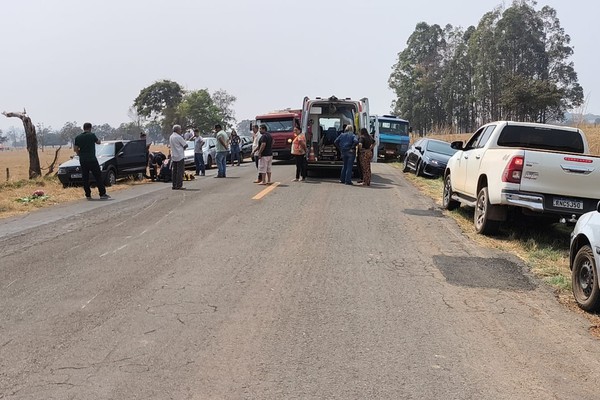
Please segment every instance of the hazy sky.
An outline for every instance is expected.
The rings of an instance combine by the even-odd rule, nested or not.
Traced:
[[[477,24],[484,13],[504,3],[497,0],[360,0],[211,0],[85,0],[5,0],[0,8],[0,111],[18,111],[25,107],[33,122],[60,129],[66,121],[108,123],[114,126],[130,121],[128,110],[140,90],[158,80],[174,80],[189,90],[207,88],[211,93],[220,88],[237,97],[235,108],[237,120],[253,118],[256,114],[287,107],[301,107],[303,96],[369,97],[372,113],[388,113],[394,96],[387,83],[392,67],[418,22],[466,27]],[[538,2],[537,10],[545,4],[555,8],[562,26],[571,37],[575,52],[572,58],[587,100],[584,111],[600,114],[600,75],[598,47],[600,5],[597,1],[549,0]],[[19,120],[0,115],[0,130],[22,125]]]

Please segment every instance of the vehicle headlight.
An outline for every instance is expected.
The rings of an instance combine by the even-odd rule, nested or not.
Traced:
[[[436,165],[436,166],[440,164],[438,160],[432,159],[431,158],[430,162],[432,165]]]
[[[288,144],[291,144],[292,143],[292,139],[290,138],[288,138],[287,141]]]
[[[58,172],[56,173],[61,174],[66,174],[66,168],[62,167],[60,168],[58,168]]]

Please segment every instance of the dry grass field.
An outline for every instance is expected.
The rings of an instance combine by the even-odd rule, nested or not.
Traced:
[[[72,187],[64,188],[55,175],[59,164],[69,159],[74,153],[70,147],[63,147],[59,152],[58,159],[55,165],[54,173],[49,176],[32,180],[28,180],[29,157],[26,149],[13,149],[0,152],[0,219],[29,212],[35,209],[63,203],[83,198],[84,194],[82,187]],[[54,158],[56,149],[46,148],[38,152],[43,175],[45,175]],[[29,202],[22,202],[18,200],[31,196],[35,190],[42,190],[49,197],[45,199],[35,199]],[[145,182],[124,181],[110,188],[109,193],[122,189],[135,184],[144,184]],[[166,146],[160,146],[152,149],[165,152]],[[9,175],[8,180],[6,173],[8,167]]]

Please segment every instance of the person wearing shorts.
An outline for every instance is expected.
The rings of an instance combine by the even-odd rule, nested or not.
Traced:
[[[265,124],[260,124],[260,130],[261,136],[259,140],[259,146],[256,152],[258,159],[258,171],[261,178],[260,184],[264,185],[272,183],[271,182],[272,154],[272,144],[273,140]]]

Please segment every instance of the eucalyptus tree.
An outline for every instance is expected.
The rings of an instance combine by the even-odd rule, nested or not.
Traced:
[[[430,130],[444,120],[444,109],[441,102],[440,89],[440,83],[442,75],[442,49],[446,45],[443,32],[439,25],[429,25],[423,21],[416,25],[415,30],[408,39],[406,48],[398,54],[398,62],[392,67],[392,72],[388,81],[389,87],[395,91],[397,98],[394,103],[394,112],[402,117],[410,120],[412,125],[420,134]]]

